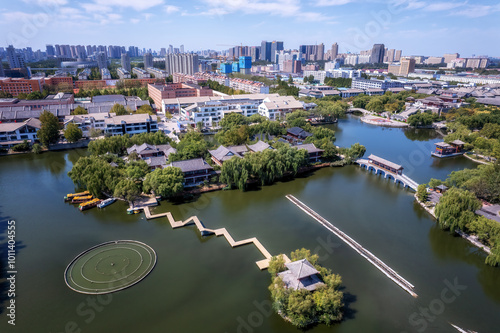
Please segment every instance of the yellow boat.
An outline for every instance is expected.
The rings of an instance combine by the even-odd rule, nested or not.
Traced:
[[[92,199],[92,200],[82,203],[79,206],[79,210],[81,211],[92,208],[97,206],[101,201],[100,199]]]
[[[75,197],[72,199],[72,203],[82,203],[93,199],[93,196],[91,195],[87,195],[85,196],[79,196]]]
[[[83,191],[85,192],[73,193],[67,194],[64,198],[65,201],[69,201],[73,199],[74,197],[88,195],[90,194],[89,191]]]

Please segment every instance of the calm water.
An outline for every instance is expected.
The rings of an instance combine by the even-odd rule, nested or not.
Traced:
[[[146,222],[143,215],[125,215],[125,203],[118,202],[102,210],[94,209],[81,214],[75,206],[62,202],[64,194],[75,190],[66,173],[83,151],[63,152],[0,158],[0,213],[3,231],[7,218],[17,221],[17,324],[15,329],[7,324],[5,307],[0,308],[0,332],[121,332],[300,332],[275,315],[268,312],[269,293],[267,287],[270,281],[269,274],[258,270],[255,261],[262,259],[260,252],[251,245],[232,249],[223,238],[211,237],[202,238],[194,227],[172,230],[165,218]],[[249,192],[223,191],[206,194],[191,203],[176,205],[164,202],[154,212],[171,211],[177,219],[198,215],[208,228],[226,227],[236,240],[256,236],[272,254],[287,253],[297,248],[306,247],[320,254],[321,263],[343,276],[348,308],[345,321],[332,327],[320,326],[313,328],[312,332],[455,332],[448,322],[481,332],[498,332],[500,305],[500,270],[484,265],[485,255],[464,241],[438,229],[432,219],[414,201],[411,193],[357,167],[324,169],[302,178]],[[133,239],[144,242],[154,248],[158,255],[158,265],[146,279],[132,288],[106,296],[96,297],[75,293],[64,285],[63,274],[68,263],[80,252],[99,243],[117,239]],[[444,178],[450,171],[476,166],[467,159],[436,160],[430,157],[433,143],[440,140],[429,131],[409,131],[368,126],[353,117],[334,125],[337,132],[337,145],[348,145],[360,141],[372,153],[405,165],[408,174],[420,183],[431,177]],[[361,257],[284,198],[289,193],[306,203],[383,260],[414,285],[419,297],[414,299]],[[455,280],[461,287],[456,296],[444,289]],[[427,319],[418,314],[421,310],[428,315]],[[2,300],[6,299],[3,285]]]

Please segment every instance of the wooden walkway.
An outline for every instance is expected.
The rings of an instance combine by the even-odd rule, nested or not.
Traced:
[[[163,217],[167,217],[170,224],[173,229],[195,224],[198,229],[203,236],[214,234],[217,236],[224,236],[232,248],[253,243],[263,255],[265,259],[256,262],[257,266],[262,270],[267,269],[272,256],[256,237],[235,241],[226,229],[227,228],[212,229],[206,228],[197,216],[192,216],[184,221],[176,221],[171,213],[169,212],[152,215],[150,211],[150,207],[144,207],[144,211],[147,219],[153,219]],[[290,259],[287,256],[283,254],[286,263],[290,263]]]
[[[347,244],[392,280],[404,290],[414,297],[419,297],[413,290],[414,286],[403,278],[383,262],[370,252],[364,248],[350,237],[314,211],[292,195],[286,195],[287,200],[288,199],[298,207],[316,220],[326,228],[336,235]]]

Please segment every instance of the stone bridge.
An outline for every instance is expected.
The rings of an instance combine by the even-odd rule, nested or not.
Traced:
[[[383,176],[383,178],[389,179],[394,181],[394,183],[401,184],[405,187],[407,187],[415,191],[417,190],[419,184],[412,179],[407,176],[402,174],[402,166],[399,171],[383,163],[377,161],[383,161],[388,162],[371,154],[369,159],[358,159],[356,162],[360,167],[379,175]],[[389,161],[390,165],[395,165],[395,164]]]

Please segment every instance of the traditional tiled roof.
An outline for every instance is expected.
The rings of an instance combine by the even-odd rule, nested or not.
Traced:
[[[309,154],[314,153],[323,152],[324,150],[319,149],[312,143],[308,143],[310,144],[301,144],[292,146],[293,148],[300,149],[305,149]]]
[[[236,156],[240,158],[242,157],[235,151],[231,149],[225,147],[221,145],[217,149],[213,150],[209,150],[209,153],[217,160],[221,162],[227,161],[228,160],[235,156]]]
[[[386,166],[388,166],[396,170],[404,169],[403,168],[402,166],[387,160],[371,154],[368,158],[370,160],[372,160],[382,164]]]
[[[194,159],[179,161],[172,162],[169,166],[173,167],[177,167],[181,169],[182,172],[188,172],[202,170],[212,170],[213,168],[201,158],[196,158],[198,159]]]
[[[258,141],[258,142],[252,145],[248,145],[248,147],[251,151],[255,152],[259,152],[263,151],[267,149],[272,149],[272,147],[267,143],[263,141]]]

